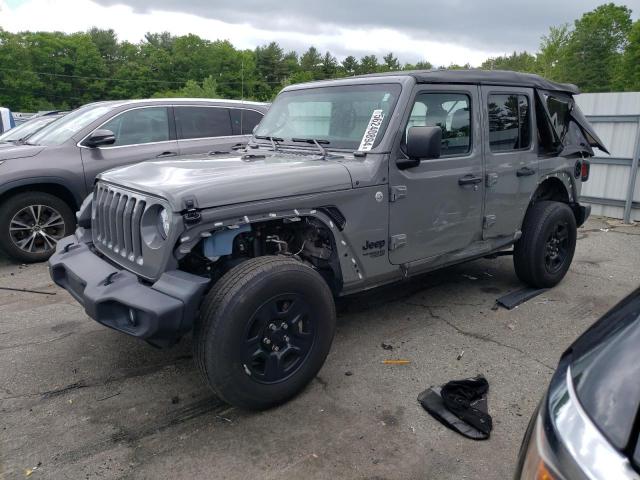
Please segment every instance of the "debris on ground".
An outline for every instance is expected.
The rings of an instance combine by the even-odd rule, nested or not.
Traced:
[[[180,401],[180,397],[176,395],[177,396],[172,397],[171,402],[173,404],[178,404]]]
[[[0,290],[12,291],[28,293],[32,293],[46,295],[56,295],[56,292],[47,292],[35,290],[28,289],[24,289],[0,286]]]
[[[432,387],[420,393],[418,400],[426,411],[444,425],[466,437],[476,440],[488,439],[492,428],[492,418],[488,413],[487,396],[489,385],[486,379],[482,375],[472,378],[451,381],[439,387]]]
[[[457,355],[457,359],[458,361],[461,360],[464,355],[465,351],[463,350]]]
[[[382,364],[389,365],[405,365],[410,364],[410,360],[398,359],[390,359],[386,360],[383,360]]]
[[[478,280],[478,277],[473,276],[468,274],[462,274],[462,276],[470,280],[474,280],[472,281]]]
[[[345,374],[345,376],[352,376],[353,374],[353,372],[351,371],[346,371]]]
[[[547,291],[547,288],[538,289],[538,288],[525,287],[521,289],[507,294],[501,297],[496,300],[497,304],[502,306],[507,309],[510,310],[531,299]]]
[[[37,470],[41,467],[42,463],[41,462],[37,462],[39,463],[34,467],[25,469],[25,473],[24,471],[25,477],[29,477]]]
[[[393,350],[393,346],[384,342],[383,343],[382,341],[381,346],[384,350]]]

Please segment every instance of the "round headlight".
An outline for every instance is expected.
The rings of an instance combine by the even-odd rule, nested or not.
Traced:
[[[170,227],[170,220],[168,212],[165,208],[161,208],[159,212],[159,229],[164,239],[166,239],[169,233]]]

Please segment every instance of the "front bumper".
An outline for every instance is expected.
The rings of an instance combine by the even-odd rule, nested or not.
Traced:
[[[126,270],[121,269],[102,258],[92,251],[89,244],[83,240],[91,236],[79,229],[76,234],[65,238],[58,242],[55,254],[49,259],[49,268],[51,277],[55,283],[66,290],[82,305],[89,316],[103,325],[133,336],[141,338],[156,346],[167,346],[173,344],[183,335],[191,329],[202,297],[209,283],[208,279],[177,270],[164,272],[154,284],[143,284],[136,275]]]

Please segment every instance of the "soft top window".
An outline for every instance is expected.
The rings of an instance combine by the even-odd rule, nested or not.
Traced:
[[[572,106],[570,97],[557,94],[548,94],[546,98],[547,109],[549,113],[552,124],[556,131],[561,141],[565,144],[565,137],[569,131],[570,117]]]

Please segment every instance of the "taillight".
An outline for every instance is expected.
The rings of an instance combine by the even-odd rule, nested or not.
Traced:
[[[586,160],[582,159],[581,170],[581,181],[584,182],[588,180],[590,171],[590,163]]]

